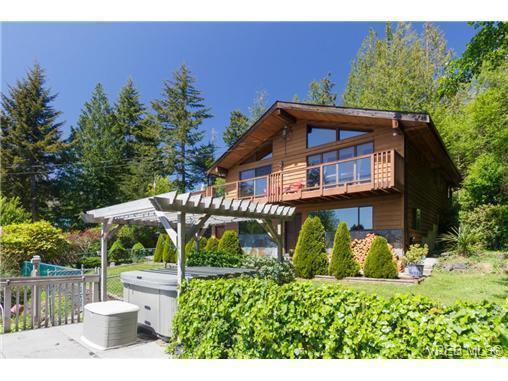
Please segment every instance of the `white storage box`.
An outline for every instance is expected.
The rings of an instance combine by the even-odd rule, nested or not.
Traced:
[[[85,305],[84,310],[84,324],[82,340],[87,344],[97,349],[102,350],[128,345],[134,343],[137,338],[137,319],[139,307],[133,304],[119,301],[107,301],[105,302],[93,303]]]

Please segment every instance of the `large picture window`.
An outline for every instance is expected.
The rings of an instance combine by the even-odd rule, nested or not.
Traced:
[[[307,128],[307,148],[310,148],[326,144],[340,140],[345,140],[356,137],[364,135],[369,133],[369,131],[353,130],[344,129],[340,128],[326,127],[320,127],[309,125]]]
[[[373,230],[373,206],[362,206],[358,207],[322,210],[310,213],[311,216],[318,216],[323,224],[327,233],[334,233],[337,227],[340,222],[345,222],[350,230]]]
[[[267,192],[268,179],[267,177],[272,171],[271,165],[240,171],[239,176],[240,181],[239,184],[239,197],[259,197],[266,196]]]

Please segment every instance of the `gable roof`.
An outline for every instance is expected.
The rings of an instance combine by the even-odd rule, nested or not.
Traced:
[[[305,120],[315,122],[330,122],[376,126],[391,126],[395,122],[412,143],[420,149],[431,163],[442,168],[451,182],[456,183],[460,182],[460,174],[448,153],[444,144],[429,114],[425,113],[404,112],[400,111],[342,107],[280,101],[276,101],[243,135],[216,160],[209,170],[209,174],[219,173],[224,169],[229,169],[250,155],[256,147],[274,136],[288,124],[293,124],[298,120]]]

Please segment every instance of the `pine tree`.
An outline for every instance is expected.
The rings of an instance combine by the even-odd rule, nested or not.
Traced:
[[[306,102],[314,104],[323,105],[336,105],[336,99],[337,95],[333,91],[335,84],[331,78],[331,73],[329,73],[319,81],[313,80],[309,86],[309,90]]]
[[[329,274],[334,276],[338,279],[350,276],[354,276],[359,272],[360,266],[355,260],[351,248],[351,238],[346,222],[341,222],[338,226],[335,234],[332,255],[329,267]]]
[[[1,143],[0,158],[1,162],[0,179],[2,186],[2,195],[9,197],[19,197],[24,208],[30,211],[33,220],[38,219],[41,213],[45,212],[47,202],[53,199],[55,195],[54,179],[55,165],[59,163],[60,154],[64,148],[60,130],[62,123],[57,121],[61,113],[53,108],[52,103],[56,98],[45,85],[46,79],[43,69],[37,63],[27,74],[26,78],[17,82],[15,86],[9,87],[8,94],[2,94],[2,105],[0,122],[1,126]]]
[[[233,110],[230,115],[230,121],[223,134],[223,139],[228,147],[233,145],[238,139],[249,127],[249,121],[248,117],[243,114],[240,110]]]
[[[387,23],[384,38],[379,38],[373,30],[363,42],[351,69],[346,89],[343,96],[344,106],[409,111],[432,111],[437,101],[437,90],[439,86],[439,79],[443,74],[446,66],[453,54],[446,48],[446,41],[439,29],[431,24],[424,24],[423,33],[419,36],[409,23],[398,23],[394,32],[391,23]]]
[[[196,168],[201,166],[195,162],[209,154],[209,148],[201,144],[204,132],[200,130],[201,124],[207,119],[211,117],[209,108],[205,107],[203,103],[204,99],[199,91],[195,86],[195,80],[186,66],[182,65],[174,74],[173,81],[165,81],[162,93],[162,99],[152,102],[156,115],[156,120],[162,129],[165,154],[174,171],[176,185],[178,190],[182,192],[192,189],[197,184],[203,182],[204,174],[201,170],[196,173]]]
[[[123,201],[120,189],[125,170],[126,163],[124,157],[123,133],[114,122],[114,117],[108,100],[102,86],[98,84],[95,89],[90,100],[85,103],[78,121],[78,127],[71,130],[69,160],[73,163],[62,176],[62,198],[66,200],[65,204],[69,208],[63,212],[65,217],[73,220],[76,225],[80,225],[79,212]]]
[[[127,173],[123,178],[121,189],[125,199],[129,200],[143,197],[148,183],[153,180],[155,175],[165,173],[164,167],[161,160],[162,156],[159,148],[160,140],[160,129],[157,123],[147,117],[145,107],[140,100],[140,96],[131,79],[129,79],[127,83],[121,90],[119,94],[118,100],[115,105],[114,116],[116,126],[124,136],[124,140],[122,149],[123,153],[123,158],[128,164],[128,169]]]
[[[328,269],[328,262],[325,245],[325,231],[319,217],[308,217],[302,226],[298,238],[293,261],[297,275],[304,278],[312,278],[316,275],[326,274]]]
[[[268,93],[264,90],[262,90],[257,92],[252,105],[249,109],[250,116],[249,121],[251,125],[255,123],[266,111],[268,109],[267,102]]]

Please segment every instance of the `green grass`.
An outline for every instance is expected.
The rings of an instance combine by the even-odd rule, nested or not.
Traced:
[[[119,297],[123,297],[123,286],[120,279],[120,275],[122,272],[131,271],[144,270],[155,269],[165,267],[162,263],[145,262],[139,263],[122,265],[111,267],[109,267],[107,271],[108,277],[107,285],[108,293]]]
[[[403,284],[385,284],[377,283],[337,281],[343,287],[377,294],[383,296],[388,297],[399,294],[423,295],[447,305],[460,301],[479,302],[485,300],[493,302],[504,302],[508,300],[508,273],[504,270],[508,268],[507,253],[497,252],[484,252],[478,255],[468,258],[454,256],[442,257],[430,276],[420,284],[411,285]],[[461,271],[449,271],[442,268],[446,263],[460,263],[466,263],[468,269]],[[312,280],[316,282],[325,282],[320,280]]]

